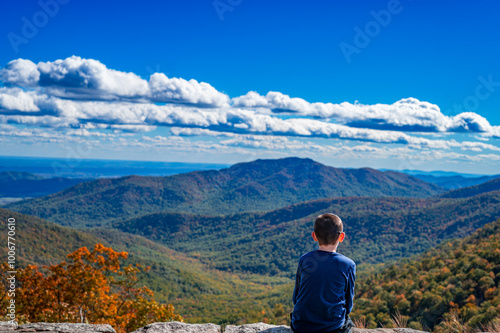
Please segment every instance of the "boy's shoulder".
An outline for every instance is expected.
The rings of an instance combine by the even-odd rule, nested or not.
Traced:
[[[355,269],[356,265],[353,260],[346,256],[337,252],[330,253],[330,252],[323,251],[319,250],[314,250],[303,254],[300,258],[299,263],[311,258],[321,259],[320,261],[324,260],[323,256],[331,256],[332,258],[333,259],[343,263],[347,266],[354,267]]]
[[[356,266],[355,262],[350,258],[344,255],[340,254],[339,255],[339,259],[341,259],[347,263],[352,266]]]

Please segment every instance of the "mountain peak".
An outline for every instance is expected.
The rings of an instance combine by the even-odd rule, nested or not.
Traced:
[[[188,211],[197,214],[222,215],[252,211],[266,211],[305,201],[325,198],[355,196],[382,197],[388,196],[407,197],[428,197],[442,192],[441,188],[408,175],[395,172],[387,173],[368,168],[358,169],[344,169],[327,166],[308,158],[289,157],[280,159],[262,159],[251,162],[237,164],[227,169],[195,172],[164,177],[135,177],[98,180],[81,184],[47,197],[43,197],[10,205],[11,209],[38,216],[65,224],[69,221],[77,221],[88,226],[111,222],[119,218],[126,218],[163,211],[168,212]]]
[[[284,167],[286,166],[309,165],[317,164],[324,165],[320,163],[313,160],[309,158],[291,157],[285,157],[287,158],[271,159],[258,159],[253,161],[247,162],[238,163],[230,167],[231,168],[239,167],[244,166],[260,166],[264,165],[273,166],[280,166]]]

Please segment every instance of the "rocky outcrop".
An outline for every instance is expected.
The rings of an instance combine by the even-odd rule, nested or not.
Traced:
[[[16,329],[17,327],[17,325],[13,323],[5,321],[1,321],[0,324],[0,332],[8,331],[12,331]]]
[[[231,325],[226,326],[224,333],[254,333],[258,332],[273,333],[290,333],[293,331],[287,326],[281,326],[271,325],[263,323],[256,323],[252,324],[248,324],[242,325],[237,326]]]
[[[226,326],[224,333],[260,333],[293,333],[289,326],[282,325],[280,326],[264,324],[265,323],[256,323],[254,324],[249,324],[236,326],[230,325]],[[429,333],[425,332],[407,328],[383,329],[365,329],[353,328],[351,333]]]
[[[190,324],[179,322],[166,322],[162,323],[155,323],[147,325],[133,332],[134,333],[206,333],[221,333],[221,327],[217,325],[213,324]]]
[[[166,322],[162,323],[153,323],[145,326],[131,333],[260,333],[293,333],[289,326],[281,325],[281,326],[259,323],[240,325],[227,325],[223,332],[219,325],[211,324],[190,324],[179,322]],[[60,323],[40,323],[26,324],[16,327],[8,322],[0,322],[0,333],[23,333],[32,332],[55,333],[117,333],[110,325],[98,324]],[[351,333],[428,333],[426,332],[405,328],[383,329],[367,329],[353,328]]]
[[[39,332],[50,333],[116,333],[115,329],[111,326],[107,324],[93,324],[71,323],[33,323],[21,325],[16,328],[15,324],[11,324],[8,322],[1,322],[0,325],[2,331],[7,331],[11,333]]]
[[[387,328],[369,329],[353,328],[351,333],[424,333],[424,331],[414,330],[416,329],[404,328]]]

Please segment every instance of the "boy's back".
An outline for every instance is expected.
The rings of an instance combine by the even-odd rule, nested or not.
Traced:
[[[336,247],[340,241],[338,236],[333,245],[328,245],[330,239],[325,242],[319,241],[320,249],[304,254],[300,259],[296,276],[296,282],[293,296],[294,310],[292,316],[292,327],[294,331],[301,333],[321,333],[333,331],[343,327],[352,309],[354,292],[356,267],[354,261],[336,252]],[[323,235],[321,222],[316,229],[318,234]],[[342,228],[341,219],[334,215],[338,220],[338,227]],[[342,242],[344,235],[340,228],[339,234]],[[331,218],[327,216],[326,225],[329,229],[328,223]],[[312,237],[317,240],[315,232]]]

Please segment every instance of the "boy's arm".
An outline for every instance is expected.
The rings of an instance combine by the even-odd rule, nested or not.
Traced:
[[[347,311],[346,316],[349,315],[353,307],[354,291],[355,287],[356,271],[356,265],[354,265],[351,272],[348,274],[348,278],[346,292],[346,307]]]
[[[301,262],[300,260],[297,268],[296,277],[296,279],[295,286],[293,294],[293,298],[292,298],[294,306],[296,303],[297,299],[297,295],[300,283],[300,270]]]

